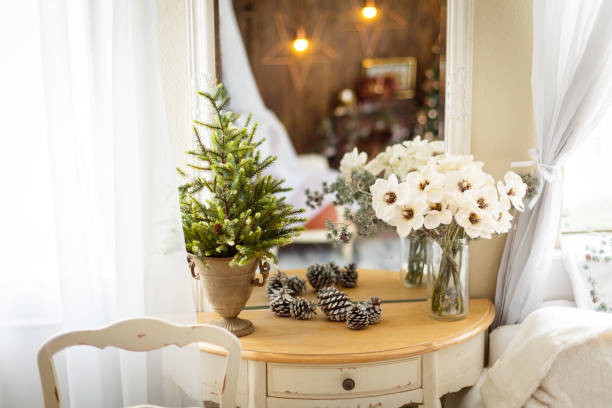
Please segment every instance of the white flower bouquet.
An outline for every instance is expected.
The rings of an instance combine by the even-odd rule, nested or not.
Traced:
[[[482,171],[483,163],[474,161],[472,156],[441,155],[430,158],[425,165],[409,173],[401,180],[394,173],[385,179],[379,178],[370,188],[372,199],[372,207],[377,217],[395,228],[400,236],[405,237],[417,231],[424,231],[432,240],[437,249],[429,251],[428,278],[431,284],[428,291],[430,310],[435,317],[454,316],[463,316],[467,314],[467,279],[461,279],[466,266],[462,264],[462,258],[468,239],[489,238],[494,234],[505,234],[512,226],[512,209],[523,211],[523,200],[529,188],[518,174],[509,171],[497,185],[492,176]]]
[[[380,153],[371,161],[367,163],[367,153],[358,151],[355,147],[352,152],[346,153],[341,160],[339,169],[342,177],[345,181],[350,182],[354,172],[364,170],[376,176],[380,175],[386,178],[393,174],[402,179],[408,174],[427,164],[431,157],[444,153],[444,141],[429,141],[416,137],[415,139],[392,145],[387,147],[385,151]]]
[[[444,155],[444,142],[420,140],[417,136],[414,140],[392,145],[369,162],[367,154],[356,149],[344,155],[340,164],[341,174],[335,182],[323,185],[322,193],[307,191],[308,205],[314,207],[322,202],[323,194],[333,194],[335,204],[345,206],[345,219],[357,227],[358,235],[366,238],[374,235],[382,228],[393,228],[402,238],[401,273],[402,279],[407,286],[419,286],[422,282],[427,260],[426,238],[430,237],[440,243],[454,242],[455,252],[461,253],[463,238],[489,237],[493,234],[506,232],[510,228],[512,219],[511,208],[523,209],[522,199],[526,190],[528,198],[534,194],[537,184],[532,176],[508,173],[502,182],[495,184],[493,178],[482,171],[483,163],[474,161],[471,156]],[[328,222],[329,235],[335,242],[346,243],[352,238],[347,222],[336,224]],[[525,186],[521,178],[530,185]]]
[[[335,204],[345,206],[345,219],[356,227],[358,235],[367,238],[376,234],[380,229],[394,228],[384,220],[376,216],[372,204],[371,186],[381,177],[386,179],[392,175],[403,181],[410,173],[425,166],[431,158],[444,152],[444,141],[426,141],[418,137],[413,140],[391,145],[369,162],[367,154],[356,149],[344,155],[340,163],[341,174],[335,182],[329,185],[323,184],[323,193],[307,191],[308,205],[313,207],[322,202],[323,194],[333,194]],[[412,232],[407,239],[402,240],[401,271],[402,281],[408,286],[419,286],[423,284],[423,273],[426,262],[426,237],[422,230]],[[352,239],[348,223],[335,224],[328,221],[329,236],[336,242],[345,243]]]

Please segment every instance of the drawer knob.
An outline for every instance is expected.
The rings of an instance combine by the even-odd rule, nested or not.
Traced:
[[[342,383],[342,386],[344,390],[349,391],[353,390],[355,386],[355,382],[353,379],[347,378],[348,379],[344,379]]]

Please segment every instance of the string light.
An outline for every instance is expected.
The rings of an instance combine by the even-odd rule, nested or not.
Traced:
[[[377,9],[374,4],[374,0],[369,0],[366,4],[362,9],[361,12],[364,18],[370,20],[376,17],[377,13]]]
[[[296,38],[293,42],[292,44],[293,48],[296,52],[301,53],[307,50],[309,46],[309,42],[306,38],[305,35],[304,30],[305,29],[302,28],[298,29]]]

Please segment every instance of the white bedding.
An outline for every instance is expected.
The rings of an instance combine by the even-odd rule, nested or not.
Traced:
[[[525,403],[525,408],[541,408],[545,407],[566,408],[579,407],[600,408],[612,406],[612,350],[612,336],[603,336],[563,351],[557,356],[548,373],[542,380],[537,388]]]
[[[564,307],[548,307],[535,312],[526,318],[507,350],[488,372],[480,391],[486,406],[498,408],[557,406],[561,407],[582,406],[612,406],[612,342],[608,338],[597,340],[602,334],[609,333],[612,337],[612,316],[608,314]]]

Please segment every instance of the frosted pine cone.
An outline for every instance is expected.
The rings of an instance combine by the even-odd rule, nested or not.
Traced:
[[[276,290],[283,288],[287,279],[287,275],[280,271],[275,274],[269,277],[268,282],[266,288],[266,292],[269,298],[271,298],[272,293]]]
[[[382,311],[381,300],[375,296],[371,296],[369,299],[363,302],[365,306],[368,313],[368,320],[370,325],[378,323],[380,320],[382,315]]]
[[[336,284],[339,280],[342,274],[342,270],[332,261],[330,261],[327,265],[332,275],[334,280],[334,284]]]
[[[298,296],[302,294],[306,291],[306,281],[298,276],[289,276],[284,283],[286,287],[293,292],[292,295],[294,296]]]
[[[293,298],[289,290],[285,288],[281,288],[273,291],[270,297],[271,301],[270,300],[269,306],[270,310],[277,316],[282,317],[286,317],[290,316],[290,309]]]
[[[318,293],[318,303],[321,309],[330,321],[345,321],[348,308],[353,307],[349,297],[346,293],[340,291],[334,287],[322,288]]]
[[[307,268],[307,272],[306,276],[311,286],[317,291],[325,287],[333,286],[335,282],[335,275],[329,265],[315,263]]]
[[[316,314],[316,304],[302,297],[298,297],[293,299],[290,306],[290,315],[293,319],[300,320],[307,320],[311,318]]]
[[[366,307],[362,304],[358,303],[349,308],[347,312],[347,325],[350,329],[357,330],[365,329],[369,323],[368,312]]]
[[[339,279],[339,284],[346,288],[352,288],[357,285],[358,273],[356,269],[356,263],[352,263],[345,267],[346,268],[342,272]]]

